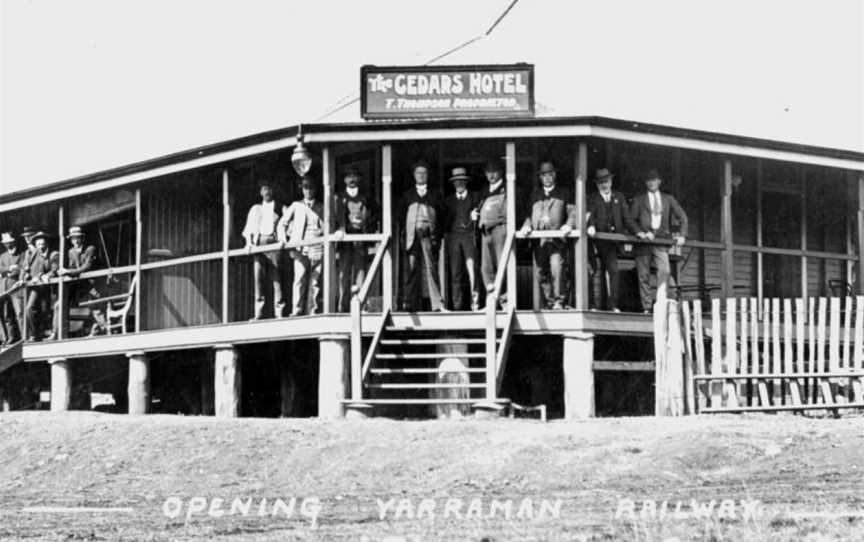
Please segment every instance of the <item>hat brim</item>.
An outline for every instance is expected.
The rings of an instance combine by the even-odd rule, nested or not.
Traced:
[[[615,175],[614,174],[611,174],[596,178],[593,180],[597,183],[604,182],[607,180],[611,180],[614,179]]]
[[[466,175],[456,175],[458,176],[454,176],[449,179],[450,182],[460,181],[469,181],[470,177]]]

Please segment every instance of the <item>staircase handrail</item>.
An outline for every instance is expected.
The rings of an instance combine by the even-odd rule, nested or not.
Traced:
[[[362,307],[365,302],[372,284],[379,272],[385,253],[389,250],[390,240],[390,234],[384,234],[378,246],[374,257],[363,283],[359,287],[355,285],[351,288],[352,295],[350,307],[350,313],[352,325],[350,334],[351,364],[351,399],[357,401],[362,399],[363,364],[362,347]]]

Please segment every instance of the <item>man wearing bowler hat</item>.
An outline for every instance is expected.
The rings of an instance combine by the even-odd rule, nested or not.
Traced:
[[[493,286],[498,268],[498,263],[502,253],[506,237],[507,207],[505,185],[503,175],[504,169],[499,159],[491,159],[484,165],[484,172],[489,185],[482,191],[481,200],[477,208],[472,213],[472,218],[478,221],[478,225],[481,235],[481,274],[487,296]],[[505,294],[501,293],[498,298],[499,304],[503,304],[506,298]]]
[[[428,187],[429,164],[419,159],[412,167],[414,186],[405,192],[401,199],[397,215],[405,230],[405,247],[408,263],[403,298],[403,309],[410,311],[420,310],[424,283],[429,297],[431,311],[445,311],[438,279],[438,252],[440,247],[441,229],[439,222],[442,212],[442,202],[440,196]]]
[[[520,232],[525,235],[534,230],[556,230],[566,235],[570,233],[575,225],[575,207],[572,194],[569,188],[557,184],[557,170],[551,161],[541,162],[539,173],[540,185],[532,194],[531,199],[530,216],[526,218]],[[560,310],[564,309],[568,294],[566,268],[568,241],[560,238],[543,238],[534,245],[534,259],[537,271],[536,279],[540,285],[546,309]]]
[[[674,242],[680,246],[684,244],[688,227],[687,214],[672,195],[660,192],[661,177],[657,169],[650,169],[645,176],[646,192],[635,197],[631,206],[632,230],[641,240],[652,241],[656,238],[667,238],[671,236],[671,219],[676,219],[679,226],[679,232]],[[669,251],[668,246],[650,243],[643,243],[636,246],[635,257],[643,312],[651,313],[652,301],[650,282],[650,270],[652,262],[657,271],[657,286],[666,285],[670,276]]]
[[[471,309],[476,311],[478,307],[478,292],[475,278],[476,248],[476,219],[472,217],[472,212],[479,205],[480,199],[478,193],[469,191],[467,187],[470,178],[465,167],[457,167],[452,169],[449,179],[456,191],[445,199],[444,229],[447,247],[452,308],[456,310],[467,310],[463,290],[463,277],[467,274],[471,299]]]
[[[607,167],[596,170],[595,183],[598,190],[588,198],[587,207],[587,226],[586,231],[589,237],[593,237],[598,233],[625,234],[634,228],[625,197],[621,192],[612,189],[614,176]],[[618,241],[602,240],[594,240],[593,245],[599,257],[600,266],[596,268],[601,274],[601,284],[605,288],[606,296],[606,309],[619,312],[619,297],[620,285],[618,265],[618,255],[619,245]]]
[[[261,200],[250,208],[242,234],[246,242],[246,249],[250,250],[255,246],[274,244],[278,241],[277,225],[287,206],[275,198],[275,186],[267,172],[259,172],[258,184]],[[282,318],[285,305],[284,292],[282,282],[282,253],[278,249],[270,252],[256,253],[253,257],[254,295],[254,321],[263,318],[263,313],[266,302],[265,288],[268,282],[272,287],[274,315]]]
[[[373,199],[360,190],[361,175],[358,169],[352,167],[347,170],[344,177],[345,189],[334,196],[334,209],[335,237],[339,239],[346,234],[357,234],[370,233],[375,230],[376,213],[377,207]],[[338,311],[343,312],[350,311],[351,289],[353,285],[361,285],[365,279],[367,260],[367,244],[362,242],[341,242],[336,245],[338,261],[339,292]]]
[[[0,256],[0,309],[0,319],[3,327],[5,344],[12,344],[19,341],[21,337],[21,317],[24,303],[23,290],[21,285],[25,264],[25,256],[12,232],[3,232],[0,241],[5,246],[5,251]]]
[[[316,243],[292,249],[290,253],[294,259],[294,275],[291,316],[319,313],[321,297],[321,278],[323,267],[323,243]],[[311,176],[307,175],[300,180],[303,198],[292,203],[287,209],[280,222],[279,233],[282,242],[295,242],[323,237],[323,204],[317,196],[317,184]]]

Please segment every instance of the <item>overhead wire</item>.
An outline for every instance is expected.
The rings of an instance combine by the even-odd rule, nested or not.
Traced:
[[[422,65],[426,66],[443,59],[490,35],[511,11],[520,0],[512,0],[505,10],[500,14],[492,24],[485,32],[466,41],[461,44],[446,51],[423,63]],[[352,93],[338,100],[334,103],[335,107],[329,111],[315,119],[316,123],[358,102],[360,99],[359,93]],[[353,96],[352,99],[340,105],[339,104],[347,98]]]

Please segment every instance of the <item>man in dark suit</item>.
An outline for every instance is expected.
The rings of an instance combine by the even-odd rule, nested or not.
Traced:
[[[533,191],[531,198],[531,210],[521,229],[521,234],[527,234],[532,230],[558,230],[567,235],[575,225],[575,206],[570,188],[556,184],[557,171],[551,161],[543,161],[539,167],[540,188]],[[568,281],[566,275],[566,262],[568,258],[568,240],[559,238],[543,238],[534,245],[534,258],[537,270],[536,280],[540,283],[546,309],[560,310],[564,308],[568,295]]]
[[[432,312],[445,310],[438,282],[438,261],[437,256],[440,246],[441,230],[439,221],[443,208],[440,196],[429,188],[428,183],[429,166],[422,160],[413,165],[412,169],[415,185],[403,194],[399,208],[398,216],[405,229],[405,242],[408,264],[404,288],[403,309],[410,311],[420,310],[420,302],[423,291],[421,280],[425,279]]]
[[[587,205],[587,233],[589,237],[594,237],[598,233],[609,233],[626,234],[628,229],[634,229],[625,197],[621,192],[612,189],[614,176],[606,167],[596,170],[595,182],[598,190],[589,197]],[[620,312],[618,306],[620,286],[618,267],[618,257],[619,243],[615,241],[603,240],[594,240],[593,245],[599,257],[600,265],[596,270],[601,273],[601,284],[605,287],[607,303],[605,309]]]
[[[659,190],[662,180],[657,169],[650,169],[645,178],[646,192],[635,197],[631,208],[632,232],[641,239],[651,241],[657,238],[672,237],[671,220],[674,217],[678,224],[679,230],[674,242],[683,246],[687,235],[688,221],[686,213],[674,197]],[[670,274],[668,246],[649,243],[637,245],[635,256],[643,312],[647,313],[651,312],[652,302],[650,283],[650,269],[652,261],[657,270],[657,286],[667,285]]]
[[[359,185],[361,178],[360,171],[352,167],[347,170],[344,177],[345,190],[334,196],[334,209],[335,237],[340,238],[346,234],[360,234],[373,232],[375,228],[377,206],[372,198],[361,191]],[[347,313],[350,309],[351,289],[353,285],[361,286],[365,279],[367,260],[367,244],[362,242],[342,242],[337,244],[339,290],[338,311]]]
[[[456,191],[445,199],[444,231],[446,236],[450,283],[450,292],[453,310],[465,310],[466,306],[463,294],[463,276],[467,273],[471,298],[471,309],[476,311],[478,307],[478,292],[475,275],[475,263],[477,259],[476,236],[476,219],[472,218],[472,211],[479,206],[480,198],[478,194],[467,189],[467,183],[470,179],[465,167],[457,167],[452,170],[450,179]]]

